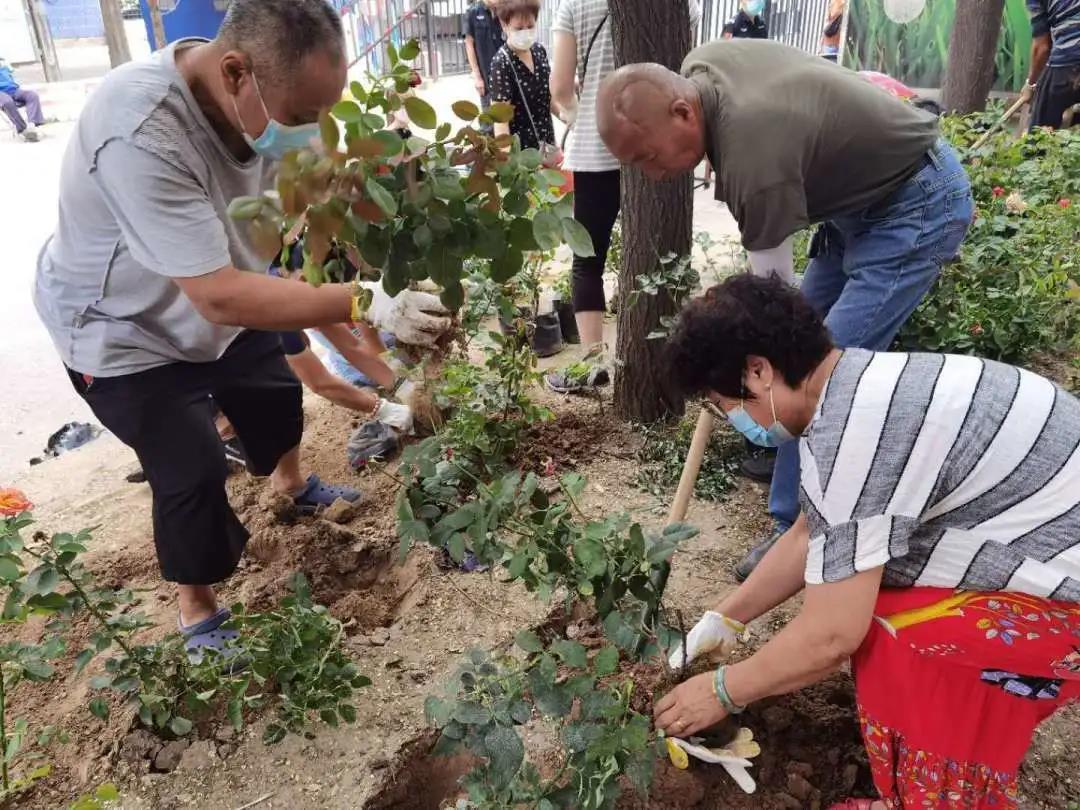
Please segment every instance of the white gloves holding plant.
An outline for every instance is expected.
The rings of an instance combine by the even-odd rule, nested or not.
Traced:
[[[413,416],[410,408],[406,405],[386,399],[380,399],[379,406],[374,415],[374,420],[383,423],[404,433],[411,432],[413,423]]]
[[[702,740],[698,737],[691,737],[689,741],[672,737],[665,738],[669,760],[679,769],[686,769],[689,764],[688,755],[707,763],[721,765],[738,785],[748,794],[756,791],[756,783],[747,770],[753,764],[750,760],[760,754],[760,745],[754,740],[752,730],[745,728],[740,728],[735,738],[721,748],[708,748],[701,744]]]
[[[373,297],[366,314],[367,321],[376,328],[391,333],[401,342],[409,345],[427,347],[434,346],[437,340],[452,329],[451,312],[443,306],[438,296],[427,292],[406,290],[393,297],[387,294],[378,280],[358,283],[362,287],[372,291]]]
[[[669,657],[669,665],[674,671],[695,660],[698,656],[716,651],[715,656],[723,656],[732,649],[747,629],[742,623],[714,611],[707,611],[687,635],[687,646],[684,663],[683,644],[679,643]]]

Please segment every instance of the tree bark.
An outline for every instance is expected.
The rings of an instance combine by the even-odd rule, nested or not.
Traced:
[[[943,105],[947,110],[964,113],[984,110],[994,78],[994,64],[1002,22],[1004,0],[957,0],[954,26],[951,34],[947,68],[943,89]]]
[[[132,60],[127,39],[119,0],[99,0],[111,66],[113,68]]]
[[[614,383],[614,407],[619,418],[648,424],[670,415],[682,415],[685,400],[672,384],[663,359],[664,340],[647,340],[647,335],[659,327],[661,316],[674,314],[675,306],[667,294],[640,296],[633,307],[626,302],[639,274],[655,270],[660,257],[673,253],[684,255],[690,253],[692,214],[692,176],[656,183],[637,170],[625,166],[622,171],[621,214],[623,247],[618,289],[618,321]],[[657,62],[677,71],[692,43],[687,2],[678,0],[609,0],[616,66],[640,62]]]

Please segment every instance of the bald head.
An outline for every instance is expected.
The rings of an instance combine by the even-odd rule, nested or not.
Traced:
[[[600,84],[597,100],[597,121],[599,134],[605,145],[621,163],[638,167],[653,179],[663,179],[690,171],[700,162],[704,154],[705,130],[699,92],[693,82],[659,64],[641,63],[624,66],[606,77]]]

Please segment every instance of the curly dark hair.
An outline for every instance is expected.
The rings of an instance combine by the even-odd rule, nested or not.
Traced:
[[[502,23],[507,24],[517,15],[531,16],[535,19],[539,16],[541,5],[540,0],[498,0],[496,7],[496,15]]]
[[[752,397],[742,384],[747,356],[755,355],[767,358],[789,386],[796,387],[823,361],[834,346],[821,317],[800,293],[777,277],[763,278],[740,273],[709,289],[704,296],[692,300],[684,309],[665,349],[676,383],[687,396],[712,391],[729,398]]]

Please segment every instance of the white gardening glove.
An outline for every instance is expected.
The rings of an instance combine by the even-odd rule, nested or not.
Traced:
[[[560,107],[560,118],[568,127],[572,127],[576,123],[579,108],[577,99],[573,98],[567,105]]]
[[[374,419],[407,434],[412,430],[413,416],[410,408],[402,404],[384,399],[380,399],[378,408],[375,413]]]
[[[687,644],[686,663],[688,664],[699,656],[713,651],[719,648],[719,654],[724,654],[734,647],[747,628],[742,623],[714,611],[707,611],[687,635]],[[675,671],[683,666],[683,646],[680,642],[669,657],[669,665]]]
[[[418,387],[415,382],[405,379],[398,387],[394,397],[397,402],[408,405],[411,401],[412,396]]]
[[[667,736],[666,741],[669,758],[677,768],[684,769],[688,766],[687,754],[707,763],[721,765],[745,793],[755,793],[756,783],[746,769],[752,766],[751,758],[760,755],[760,746],[754,739],[750,729],[741,728],[734,740],[721,748],[709,749],[700,744],[701,738],[692,736],[689,741]]]
[[[452,329],[451,313],[442,304],[438,296],[430,293],[406,290],[393,297],[389,296],[383,288],[381,282],[360,282],[360,286],[372,290],[373,298],[365,316],[369,323],[378,329],[390,332],[400,341],[409,345],[427,347],[434,346],[437,340]]]
[[[752,274],[761,277],[768,277],[775,274],[788,284],[793,285],[795,280],[793,251],[794,245],[794,235],[787,237],[778,247],[759,251],[747,251]]]

